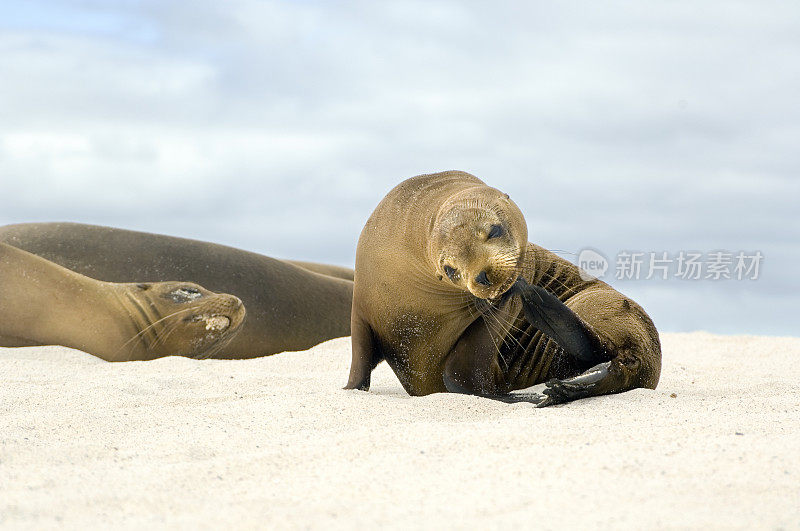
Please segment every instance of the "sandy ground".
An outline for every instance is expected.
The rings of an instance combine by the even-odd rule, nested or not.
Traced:
[[[348,338],[331,341],[308,351],[244,361],[197,361],[173,357],[149,362],[110,364],[83,353],[60,347],[0,349],[0,525],[5,528],[79,527],[253,527],[270,528],[379,526],[390,528],[578,528],[800,528],[800,339],[692,334],[662,334],[665,361],[660,388],[586,400],[545,410],[458,395],[407,396],[385,363],[376,372],[372,392],[343,391],[350,358]]]

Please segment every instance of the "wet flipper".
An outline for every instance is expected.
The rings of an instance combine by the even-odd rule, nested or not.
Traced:
[[[472,363],[458,365],[459,358],[454,358],[447,364],[443,376],[445,387],[451,392],[476,395],[506,403],[530,403],[538,407],[546,407],[589,397],[621,392],[638,387],[655,387],[656,380],[642,370],[655,371],[644,363],[650,359],[661,360],[657,336],[652,347],[648,343],[641,341],[609,350],[591,326],[580,318],[573,310],[544,288],[518,280],[510,291],[512,295],[520,295],[526,320],[561,348],[567,356],[572,357],[577,363],[576,372],[584,371],[572,377],[547,381],[541,394],[534,392],[501,392],[505,385],[502,376],[491,381],[496,385],[488,386],[479,385],[486,377],[475,378],[474,372],[465,369],[473,369],[484,365]],[[635,316],[621,322],[615,322],[614,327],[627,326],[634,331],[640,322]],[[608,312],[630,310],[630,303],[622,299],[617,310],[609,307]],[[623,343],[630,334],[617,333],[619,343]],[[474,351],[464,349],[464,355],[475,356]],[[608,304],[608,300],[600,296],[598,304]],[[641,321],[646,325],[650,321]]]
[[[584,367],[591,367],[607,359],[602,356],[602,347],[584,322],[568,307],[554,295],[540,286],[528,284],[524,279],[520,278],[511,289],[521,296],[525,317],[531,324],[553,340],[563,349],[584,364]]]
[[[552,379],[548,381],[542,395],[527,393],[511,393],[508,402],[532,402],[538,407],[545,407],[605,393],[610,379],[609,370],[610,364],[602,346],[594,334],[588,327],[575,313],[553,294],[540,286],[528,284],[524,279],[520,278],[511,290],[521,296],[526,319],[532,325],[540,330],[585,367],[591,367],[585,372],[574,377],[562,380]]]
[[[512,393],[500,395],[480,395],[484,397],[506,403],[530,403],[539,408],[560,404],[592,396],[600,395],[608,392],[605,388],[607,383],[612,379],[609,374],[610,362],[606,362],[598,364],[580,375],[562,380],[552,379],[547,382],[542,394],[533,392],[519,393]],[[445,376],[445,383],[449,391],[454,392],[469,393],[466,389],[458,390],[454,381],[453,389]]]
[[[604,394],[608,392],[605,388],[611,379],[609,371],[612,362],[605,362],[597,365],[577,376],[561,380],[553,379],[546,382],[546,387],[543,392],[548,399],[536,406],[543,407],[550,405],[564,403],[583,398]]]
[[[506,403],[531,403],[539,407],[544,403],[550,404],[552,400],[548,396],[536,393],[491,394],[477,393],[461,384],[446,371],[443,375],[443,380],[448,392],[480,396],[484,398],[500,401]]]

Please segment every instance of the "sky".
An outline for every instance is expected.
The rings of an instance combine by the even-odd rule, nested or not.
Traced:
[[[797,323],[800,210],[800,4],[793,2],[486,2],[146,1],[66,1],[6,0],[0,22],[0,224],[36,221],[70,221],[100,224],[214,241],[274,256],[352,265],[359,231],[375,206],[394,185],[413,175],[453,169],[465,170],[509,194],[526,216],[530,240],[576,262],[591,249],[607,262],[604,279],[642,304],[661,331],[706,331],[730,334],[800,335]],[[684,278],[677,259],[695,252],[701,278]],[[652,252],[667,265],[666,280],[658,267],[647,281]],[[759,268],[736,278],[737,255]],[[641,261],[641,275],[626,266]]]

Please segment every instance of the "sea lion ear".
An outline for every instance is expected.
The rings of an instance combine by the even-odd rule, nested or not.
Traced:
[[[509,194],[503,194],[506,199],[510,200],[510,198]]]

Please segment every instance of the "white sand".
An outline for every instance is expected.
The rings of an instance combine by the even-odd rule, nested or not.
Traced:
[[[113,365],[80,352],[59,347],[0,349],[0,523],[4,527],[87,526],[252,527],[270,528],[380,526],[399,528],[534,527],[544,529],[584,526],[595,528],[800,528],[800,339],[693,334],[662,334],[665,360],[661,383],[657,391],[641,390],[540,410],[525,404],[509,405],[473,397],[442,394],[410,399],[384,363],[375,373],[372,392],[342,391],[349,365],[349,338],[334,340],[308,351],[245,361],[198,361],[176,358]]]

